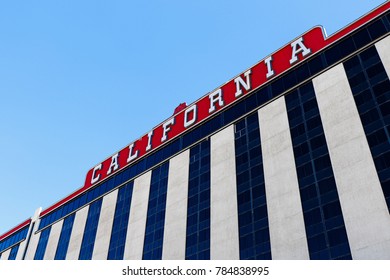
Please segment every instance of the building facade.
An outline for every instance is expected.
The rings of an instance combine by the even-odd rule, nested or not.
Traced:
[[[38,209],[32,217],[0,237],[0,260],[105,259],[316,259],[390,259],[390,35],[390,3],[387,2],[328,38],[321,27],[315,27],[209,94],[182,108],[174,115],[137,140],[94,167],[88,172],[84,186],[45,210]]]

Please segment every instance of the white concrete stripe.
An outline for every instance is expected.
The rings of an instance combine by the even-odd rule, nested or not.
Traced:
[[[33,231],[30,239],[29,246],[28,246],[25,258],[25,260],[33,260],[34,258],[37,247],[40,237],[41,232],[35,234],[35,232],[38,230],[39,222],[38,220],[34,225]]]
[[[55,255],[57,247],[61,232],[63,223],[63,218],[62,220],[52,225],[50,233],[46,250],[44,256],[44,260],[54,260]]]
[[[343,65],[339,64],[315,78],[313,82],[330,156],[339,196],[352,256],[355,259],[390,259],[390,219],[382,190],[368,144],[347,78]]]
[[[211,225],[210,234],[210,258],[214,260],[223,259],[228,259],[232,260],[239,259],[239,245],[238,222],[237,192],[236,181],[234,133],[234,126],[231,125],[211,137],[211,208],[210,210],[211,214],[210,221]]]
[[[22,260],[23,255],[25,248],[26,244],[26,240],[25,240],[20,243],[18,251],[16,256],[16,260]],[[27,237],[25,238],[28,238],[28,234]]]
[[[102,206],[97,230],[95,243],[92,258],[94,260],[106,260],[107,258],[112,229],[115,211],[116,204],[118,193],[118,188],[116,190],[103,197]]]
[[[171,159],[169,165],[169,170],[167,192],[166,210],[165,215],[164,235],[162,259],[168,260],[185,260],[186,238],[187,208],[188,192],[189,166],[189,150],[187,150]]]
[[[385,69],[388,76],[390,77],[390,36],[387,36],[387,37],[383,39],[375,44],[377,50]]]
[[[126,242],[124,255],[124,259],[142,260],[143,251],[144,239],[147,215],[149,193],[150,189],[151,177],[152,170],[140,176],[134,180],[134,184],[131,204],[130,211],[128,229],[126,238]]]
[[[70,239],[66,257],[67,260],[77,260],[79,256],[82,240],[86,223],[89,207],[89,205],[76,212],[75,219],[73,225]]]
[[[259,118],[265,184],[269,225],[271,248],[271,254],[273,259],[285,259],[289,260],[298,259],[309,259],[309,255],[300,195],[292,144],[284,96],[261,108],[258,112]]]
[[[11,250],[11,248],[7,250],[2,253],[1,256],[0,260],[8,260]]]

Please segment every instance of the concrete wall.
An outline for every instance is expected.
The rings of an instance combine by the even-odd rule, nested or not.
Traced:
[[[32,233],[28,248],[26,253],[25,260],[33,260],[35,255],[40,236],[40,232],[35,234],[35,233],[38,229],[39,223],[39,221],[34,224],[33,233]]]
[[[314,79],[313,82],[329,151],[340,200],[352,256],[355,259],[390,259],[390,219],[382,190],[368,144],[352,94],[343,65],[339,64]]]
[[[234,126],[231,125],[211,137],[211,206],[210,210],[211,214],[210,221],[211,225],[210,234],[210,255],[211,259],[239,259],[239,246],[238,223],[237,194],[236,180],[234,134]]]
[[[309,258],[303,214],[302,210],[294,157],[284,96],[269,104],[259,110],[260,133],[262,146],[263,163],[268,215],[271,246],[272,259],[307,259]]]
[[[0,260],[8,260],[9,254],[10,256],[11,249],[11,248],[5,251],[1,254]]]
[[[25,240],[20,243],[18,251],[16,256],[16,260],[22,260],[23,256],[26,246],[27,241]]]
[[[40,235],[40,233],[36,234],[34,233],[38,230],[39,224],[39,216],[41,212],[42,208],[38,208],[35,212],[31,219],[31,223],[28,232],[27,236],[27,240],[23,242],[25,244],[21,244],[23,248],[19,248],[20,252],[18,252],[17,257],[17,259],[23,259],[24,253],[25,255],[24,260],[30,260],[34,258],[35,252],[39,241]],[[28,238],[29,240],[29,243],[27,248],[26,248]],[[31,236],[30,240],[29,238],[30,234]]]
[[[170,166],[169,170],[167,192],[166,210],[165,215],[164,235],[162,259],[179,260],[185,260],[186,236],[187,210],[189,167],[189,150],[187,150],[171,159],[169,165]]]
[[[89,208],[89,205],[76,212],[75,218],[71,234],[70,240],[66,257],[67,260],[77,260],[79,256],[81,245],[85,227],[86,222]]]
[[[102,206],[97,230],[95,243],[92,258],[94,260],[106,260],[107,258],[112,229],[115,210],[118,193],[118,189],[114,190],[114,191],[103,197]]]
[[[16,256],[16,260],[22,260],[24,252],[26,248],[27,241],[25,240],[20,243],[18,251]]]
[[[61,232],[64,219],[63,221],[63,219],[58,222],[52,225],[46,249],[44,256],[44,260],[54,260],[55,255],[57,247]]]
[[[148,201],[150,188],[151,178],[151,170],[134,180],[134,184],[131,204],[126,242],[124,255],[124,259],[131,259],[138,260],[142,259],[143,251],[144,239],[147,215]]]
[[[388,36],[375,44],[377,50],[382,62],[384,66],[388,76],[390,77],[390,36]]]

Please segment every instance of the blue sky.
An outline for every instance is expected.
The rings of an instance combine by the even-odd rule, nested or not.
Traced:
[[[23,1],[0,1],[0,235],[31,216],[38,207],[45,209],[82,186],[88,170],[112,154],[143,135],[171,115],[176,106],[182,102],[190,103],[224,83],[315,25],[322,25],[330,35],[385,1],[305,1],[259,1],[205,0],[187,1],[171,0],[129,1],[122,0],[102,1],[95,0]]]

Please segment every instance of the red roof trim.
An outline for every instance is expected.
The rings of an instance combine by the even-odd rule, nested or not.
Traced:
[[[31,223],[31,219],[29,219],[25,221],[12,229],[0,236],[0,241],[1,241],[6,238],[8,237],[19,230],[28,225]]]

